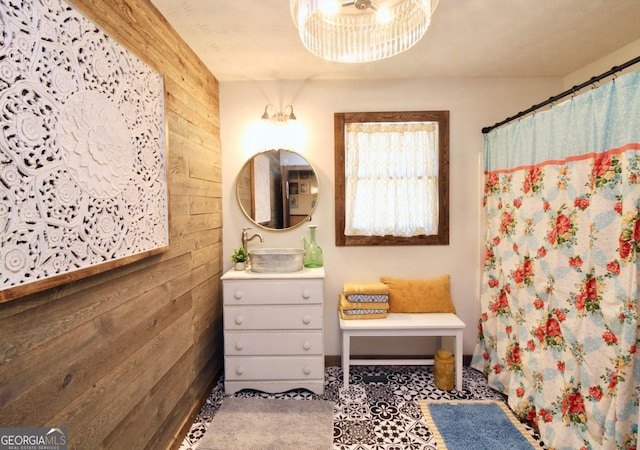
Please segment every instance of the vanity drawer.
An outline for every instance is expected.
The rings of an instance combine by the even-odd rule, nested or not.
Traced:
[[[277,332],[236,332],[235,331],[225,333],[225,355],[319,355],[323,354],[323,336],[322,332],[291,332],[287,333]]]
[[[323,327],[323,305],[315,305],[311,306],[269,307],[225,307],[223,317],[225,330],[284,330],[288,329],[292,330],[313,329],[321,330]]]
[[[322,304],[324,300],[323,291],[323,280],[320,279],[288,280],[284,282],[281,280],[253,280],[251,283],[233,280],[226,280],[223,286],[224,306],[242,305],[285,304]]]
[[[225,359],[225,380],[299,380],[324,379],[324,358],[319,356],[313,357],[241,357],[227,356]]]

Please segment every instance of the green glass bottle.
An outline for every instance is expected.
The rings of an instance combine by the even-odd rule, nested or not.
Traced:
[[[304,250],[304,257],[303,261],[304,267],[309,268],[317,268],[323,266],[323,254],[322,250],[316,241],[316,225],[309,225],[310,235],[310,239],[309,243],[303,236]]]

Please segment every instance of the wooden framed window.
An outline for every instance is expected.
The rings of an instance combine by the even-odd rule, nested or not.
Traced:
[[[336,197],[335,206],[336,246],[377,245],[449,245],[449,191],[448,187],[449,169],[449,111],[418,111],[414,112],[368,112],[334,113],[335,157],[335,181]]]

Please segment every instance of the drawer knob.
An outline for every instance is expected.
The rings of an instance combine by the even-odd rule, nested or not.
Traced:
[[[305,375],[309,375],[311,372],[311,368],[309,366],[305,366],[303,370],[303,371]]]
[[[305,289],[304,291],[303,289],[302,295],[304,299],[307,299],[311,297],[311,294],[309,290]]]
[[[243,292],[240,290],[236,290],[234,294],[234,297],[237,301],[238,300],[242,299],[243,295]]]
[[[244,317],[240,315],[238,315],[235,319],[235,323],[238,325],[242,324],[244,321]]]
[[[303,349],[305,350],[309,350],[311,348],[311,344],[308,342],[304,342],[303,345]]]
[[[244,368],[242,366],[238,366],[236,369],[236,374],[239,375],[243,375],[244,371]]]
[[[235,347],[237,350],[241,350],[245,347],[244,346],[242,342],[237,342],[235,346]]]
[[[309,324],[311,321],[311,317],[309,315],[305,315],[304,317],[303,315],[303,323],[305,324]]]

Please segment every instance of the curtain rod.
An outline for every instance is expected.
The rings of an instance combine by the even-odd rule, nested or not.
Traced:
[[[530,108],[493,125],[482,129],[482,134],[486,134],[494,129],[526,115],[567,96],[574,94],[584,88],[616,73],[630,66],[640,62],[640,56],[637,57],[618,66],[614,66],[609,70],[599,75],[595,76],[583,83],[575,86],[557,95],[551,97],[547,100],[538,104],[534,105]]]

